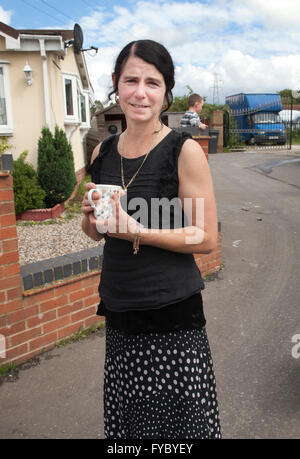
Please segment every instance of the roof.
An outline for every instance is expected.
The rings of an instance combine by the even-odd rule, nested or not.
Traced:
[[[65,40],[70,40],[74,38],[73,31],[73,30],[45,29],[15,29],[0,21],[0,32],[2,32],[10,36],[15,39],[17,39],[18,38],[20,34],[25,35],[40,35],[57,36],[61,36],[65,42]]]

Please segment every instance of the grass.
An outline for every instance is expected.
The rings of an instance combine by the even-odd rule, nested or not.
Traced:
[[[56,344],[56,347],[63,347],[71,343],[78,342],[82,341],[82,340],[101,329],[105,327],[105,323],[103,322],[99,325],[93,325],[84,331],[82,327],[80,327],[79,331],[74,333],[71,337],[61,340],[60,342]]]

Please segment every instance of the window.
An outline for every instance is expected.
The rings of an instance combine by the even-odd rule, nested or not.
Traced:
[[[70,75],[63,75],[63,82],[64,102],[65,122],[75,123],[79,122],[78,117],[78,108],[76,98],[76,76]]]
[[[13,132],[11,109],[10,93],[9,80],[8,68],[7,64],[0,63],[0,134],[12,134]]]
[[[89,100],[89,96],[88,92],[84,91],[83,91],[79,93],[79,99],[80,113],[81,127],[84,128],[89,128],[90,126],[90,115]]]
[[[69,74],[65,73],[67,74],[63,74],[63,85],[65,110],[65,124],[81,124],[81,128],[90,128],[89,99],[89,95],[88,91],[84,91],[81,86],[78,77],[74,74]]]
[[[4,78],[3,69],[4,68],[0,67],[0,125],[7,125],[7,117],[6,102],[4,84]]]
[[[67,116],[73,116],[74,114],[73,102],[72,85],[72,80],[68,79],[65,79],[65,87],[66,105],[66,110]]]
[[[87,121],[86,104],[86,96],[81,94],[80,95],[80,105],[81,121],[82,123],[86,123]]]

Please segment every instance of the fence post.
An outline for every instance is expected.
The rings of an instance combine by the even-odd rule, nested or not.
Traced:
[[[22,308],[22,280],[20,270],[18,243],[14,202],[12,170],[3,170],[3,165],[0,170],[0,337],[1,341],[0,352],[0,366],[3,362],[3,359],[9,357],[9,353],[11,328],[10,314],[21,308]],[[7,164],[12,164],[12,161],[8,161]]]
[[[217,152],[223,152],[224,145],[223,124],[223,111],[221,110],[213,110],[210,115],[210,129],[214,129],[219,131],[218,142]]]

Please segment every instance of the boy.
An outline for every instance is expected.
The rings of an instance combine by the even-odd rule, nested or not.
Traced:
[[[203,110],[202,109],[204,102],[203,98],[200,95],[196,94],[191,94],[188,99],[189,110],[185,112],[185,113],[181,119],[180,123],[180,127],[195,126],[199,127],[201,130],[205,130],[208,126],[203,123],[202,124],[199,117],[199,113]]]

